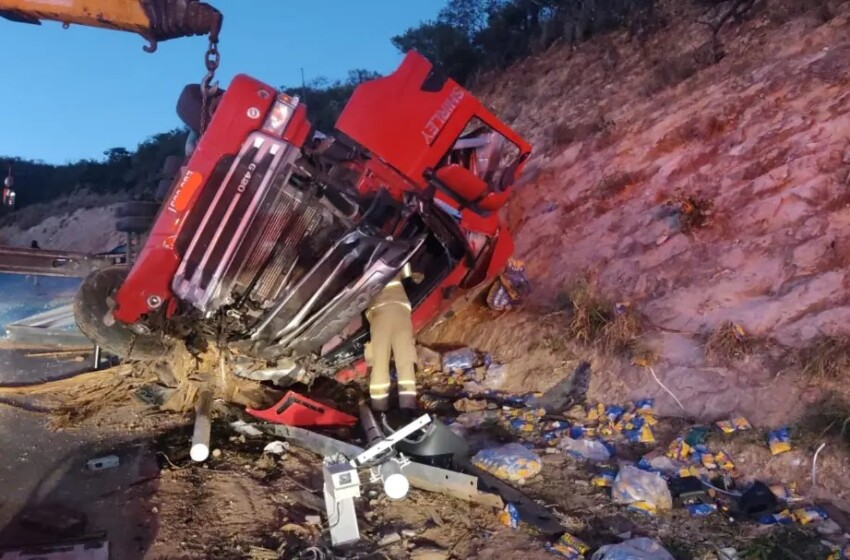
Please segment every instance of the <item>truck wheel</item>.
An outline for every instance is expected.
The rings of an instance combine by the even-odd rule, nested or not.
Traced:
[[[82,333],[105,351],[124,359],[130,358],[143,360],[160,359],[170,348],[163,336],[156,334],[137,334],[129,326],[114,320],[107,324],[104,320],[111,311],[108,300],[114,296],[126,276],[127,271],[126,267],[109,267],[95,271],[84,279],[74,298],[73,307],[76,324]]]
[[[146,233],[150,228],[153,223],[153,217],[133,216],[128,216],[117,219],[116,226],[117,231],[127,233]]]
[[[154,217],[158,211],[160,206],[157,202],[130,201],[122,204],[117,207],[115,213],[115,218],[130,217],[136,216],[141,217]]]

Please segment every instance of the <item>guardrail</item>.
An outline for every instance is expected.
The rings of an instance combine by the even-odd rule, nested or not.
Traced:
[[[29,249],[0,246],[0,273],[22,274],[61,277],[84,278],[94,271],[103,268],[116,265],[126,264],[126,255],[118,253],[92,254],[41,249]]]

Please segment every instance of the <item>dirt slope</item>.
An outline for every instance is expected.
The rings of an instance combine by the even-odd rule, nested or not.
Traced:
[[[23,247],[29,247],[33,240],[37,241],[40,247],[46,249],[91,252],[102,252],[109,251],[124,243],[123,235],[115,230],[114,204],[109,206],[75,210],[71,213],[57,212],[37,225],[29,228],[9,226],[0,229],[0,245]]]
[[[692,13],[641,45],[623,35],[601,38],[574,51],[558,48],[515,67],[483,89],[484,97],[534,143],[537,150],[522,190],[514,198],[507,214],[517,241],[516,256],[526,262],[534,285],[533,306],[553,309],[568,287],[588,270],[594,274],[603,293],[613,301],[628,301],[646,316],[648,340],[661,357],[653,369],[683,403],[686,415],[710,420],[741,412],[757,423],[773,425],[792,420],[824,392],[823,383],[813,389],[775,352],[752,355],[728,367],[706,361],[700,337],[730,319],[754,336],[776,337],[780,348],[806,346],[820,334],[835,335],[849,332],[847,253],[850,249],[850,187],[847,183],[850,141],[850,46],[847,6],[827,14],[822,10],[762,13],[720,35],[727,55],[716,66],[704,63],[706,29]],[[473,343],[511,361],[514,373],[525,388],[545,388],[572,358],[587,356],[565,343],[565,324],[551,315],[543,332],[537,311],[501,316],[471,310],[434,328],[425,339]],[[596,355],[591,397],[607,401],[653,395],[664,414],[683,414],[672,398],[659,388],[647,370]],[[686,232],[663,205],[679,193],[712,202],[713,208],[706,225]]]

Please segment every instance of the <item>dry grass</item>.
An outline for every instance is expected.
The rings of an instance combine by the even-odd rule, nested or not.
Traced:
[[[704,344],[704,352],[707,359],[715,363],[728,364],[735,360],[741,359],[753,351],[754,341],[744,330],[741,326],[727,320],[709,333]]]
[[[664,201],[664,205],[671,208],[673,213],[677,216],[681,232],[686,234],[701,228],[705,227],[713,216],[713,201],[699,196],[678,191]]]
[[[795,361],[801,366],[804,376],[814,379],[822,379],[836,380],[842,378],[846,372],[850,371],[850,337],[845,336],[839,337],[821,336],[810,345],[800,350]]]
[[[582,141],[599,134],[604,133],[608,133],[613,126],[612,122],[601,115],[592,119],[576,123],[557,123],[552,125],[550,131],[551,139],[555,146],[562,147],[572,143]]]
[[[623,355],[628,354],[636,347],[637,341],[642,331],[642,323],[639,315],[631,306],[624,304],[615,304],[600,295],[592,282],[585,278],[576,283],[568,292],[572,309],[572,316],[568,328],[571,338],[607,353]]]
[[[850,402],[836,393],[830,393],[820,402],[810,407],[794,429],[794,436],[801,446],[808,448],[815,448],[826,439],[831,439],[843,442],[846,446],[850,447]]]
[[[647,96],[653,96],[665,90],[676,86],[694,76],[703,69],[717,62],[718,57],[711,40],[693,50],[671,56],[657,64],[650,75],[645,87]]]
[[[648,367],[657,363],[660,357],[657,351],[644,340],[637,338],[633,343],[630,348],[631,364],[643,367]]]

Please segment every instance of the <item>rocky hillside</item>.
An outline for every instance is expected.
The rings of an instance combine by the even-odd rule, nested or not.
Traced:
[[[799,2],[759,9],[742,23],[729,23],[714,46],[697,9],[681,7],[667,28],[641,43],[622,34],[597,38],[575,49],[556,48],[490,79],[482,95],[536,145],[537,154],[507,214],[517,241],[517,257],[525,261],[535,289],[529,310],[500,316],[474,307],[431,330],[427,339],[472,343],[511,361],[516,384],[544,389],[580,358],[594,358],[595,374],[590,397],[608,401],[654,395],[662,412],[712,420],[741,412],[760,424],[774,425],[794,420],[832,391],[844,391],[839,381],[801,361],[815,345],[826,344],[842,359],[849,350],[838,338],[850,333],[847,256],[850,246],[850,88],[850,25],[847,6]],[[618,358],[571,342],[569,299],[577,281],[587,278],[607,302],[627,302],[641,319],[639,342],[653,360]],[[684,410],[652,378],[653,371],[681,402]],[[724,329],[734,330],[739,325],[738,338],[723,346]],[[715,52],[725,55],[713,65]]]
[[[19,247],[29,247],[33,240],[38,242],[39,246],[46,249],[88,252],[107,252],[126,242],[123,235],[115,230],[115,205],[97,206],[82,208],[66,213],[54,203],[41,208],[34,208],[38,213],[34,215],[41,217],[38,224],[30,226],[24,219],[23,226],[15,225],[0,227],[0,245]],[[30,214],[33,208],[29,207],[20,212]]]
[[[622,34],[597,38],[575,50],[557,48],[491,79],[482,92],[499,114],[506,115],[536,145],[537,153],[506,214],[517,241],[516,257],[524,261],[536,291],[523,311],[496,313],[479,304],[456,309],[453,316],[429,328],[423,342],[462,343],[488,350],[508,365],[508,391],[544,390],[569,373],[580,360],[590,360],[593,372],[588,397],[591,402],[615,403],[653,396],[659,413],[707,422],[742,414],[761,430],[788,424],[794,433],[792,452],[772,458],[759,434],[743,449],[727,449],[750,477],[799,481],[803,493],[850,509],[846,418],[850,417],[850,310],[848,256],[850,249],[850,10],[847,5],[801,8],[798,1],[786,9],[771,1],[771,7],[720,33],[723,59],[710,65],[709,29],[688,13],[641,45]],[[816,486],[811,480],[813,453],[822,443]],[[625,303],[626,315],[616,316],[614,303]]]

